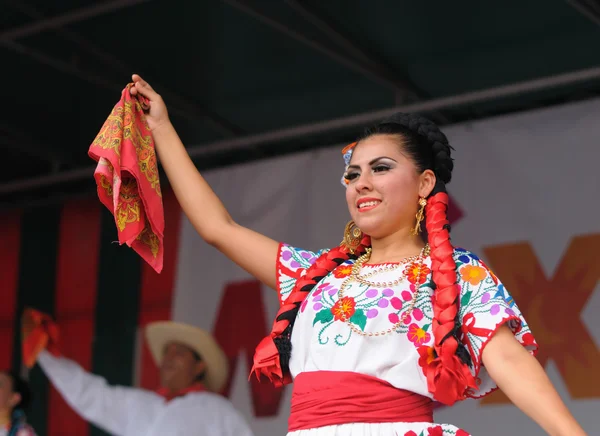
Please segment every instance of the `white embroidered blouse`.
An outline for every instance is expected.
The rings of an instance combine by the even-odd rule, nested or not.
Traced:
[[[431,329],[433,313],[432,294],[431,260],[428,256],[424,261],[418,278],[418,260],[406,264],[364,265],[360,275],[376,272],[369,280],[388,284],[404,276],[398,285],[380,287],[363,284],[353,280],[348,282],[340,300],[338,291],[351,272],[353,261],[346,261],[325,277],[316,285],[301,305],[294,326],[291,340],[293,349],[290,365],[292,377],[307,371],[345,371],[361,373],[384,380],[396,387],[433,398],[427,388],[427,381],[421,365],[432,356],[433,335]],[[473,253],[457,248],[454,255],[461,292],[460,299],[460,318],[463,328],[463,340],[470,352],[473,363],[471,370],[480,387],[469,395],[473,398],[479,398],[493,391],[497,387],[481,363],[481,353],[485,345],[500,326],[506,324],[513,332],[517,340],[533,353],[538,347],[524,318],[511,296],[491,270]],[[292,432],[289,436],[365,436],[369,435],[432,436],[469,435],[465,431],[448,424],[412,423],[398,423],[373,424],[363,423],[336,425]],[[316,253],[282,244],[279,249],[277,269],[277,282],[281,302],[289,295],[298,279],[323,251]],[[395,326],[391,333],[380,336],[365,336],[356,332],[384,332]],[[405,313],[414,300],[412,312]]]

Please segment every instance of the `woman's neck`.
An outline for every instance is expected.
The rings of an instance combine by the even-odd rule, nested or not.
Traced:
[[[404,235],[391,235],[387,237],[379,239],[371,238],[371,242],[372,252],[368,263],[379,263],[398,262],[408,257],[420,254],[425,244],[420,236],[413,236],[408,233]]]

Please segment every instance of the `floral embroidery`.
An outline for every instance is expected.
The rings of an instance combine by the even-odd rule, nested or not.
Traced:
[[[503,284],[499,284],[498,287],[497,291],[494,296],[494,297],[499,298],[497,297],[504,299],[504,300],[508,305],[511,309],[515,304],[515,303],[511,295],[506,292],[506,291]]]
[[[470,263],[471,259],[475,261],[480,261],[479,257],[477,256],[473,253],[468,251],[463,248],[455,248],[455,256],[459,262],[464,263]]]
[[[389,321],[393,324],[395,324],[399,322],[399,318],[398,313],[402,310],[403,306],[403,302],[400,298],[396,297],[392,297],[389,301],[393,308],[396,309],[396,312],[390,313],[388,316]]]
[[[327,250],[322,250],[316,253],[304,250],[297,249],[285,244],[280,244],[277,267],[277,283],[281,304],[291,292],[297,279],[302,276],[307,268],[311,266],[320,255]]]
[[[334,305],[331,310],[334,316],[334,320],[341,320],[348,319],[352,317],[356,311],[356,303],[353,297],[343,297],[342,299],[337,301]]]
[[[444,430],[442,426],[440,425],[435,425],[437,426],[428,427],[426,433],[425,430],[421,431],[418,435],[415,431],[409,431],[404,434],[404,436],[444,436]],[[460,431],[464,432],[461,434],[464,435],[468,436],[468,434],[462,430],[458,430],[456,434],[457,435],[462,435],[458,432]]]
[[[483,267],[475,265],[467,265],[460,269],[460,273],[462,280],[469,283],[474,286],[475,286],[482,282],[487,276],[487,272]]]
[[[531,346],[535,345],[535,340],[532,334],[530,333],[525,333],[522,338],[523,344],[527,346]]]
[[[391,288],[380,290],[361,284],[350,284],[346,289],[353,296],[344,296],[341,300],[337,300],[338,287],[333,287],[328,281],[319,285],[307,299],[319,302],[312,307],[316,311],[312,326],[322,325],[318,335],[319,344],[324,345],[329,343],[328,329],[336,322],[345,323],[344,318],[357,327],[364,331],[368,321],[377,319],[383,313],[390,311],[399,311],[403,304]],[[352,336],[350,327],[346,327],[347,331],[343,334],[337,333],[334,337],[334,343],[341,346],[346,344]],[[398,332],[407,332],[409,325],[404,325]],[[412,300],[412,293],[407,291],[404,297]],[[301,311],[310,306],[303,303],[301,307]],[[393,312],[387,315],[399,316]],[[426,303],[424,297],[422,304]]]
[[[426,280],[431,271],[428,266],[424,264],[420,267],[420,263],[415,261],[405,267],[404,272],[408,280],[412,284],[423,284]],[[419,272],[419,267],[420,269],[420,275]],[[419,277],[416,275],[419,274]]]
[[[284,261],[290,261],[290,268],[300,268],[304,266],[304,268],[314,263],[315,257],[313,253],[306,251],[298,251],[284,250],[281,256]]]
[[[304,311],[307,305],[309,300],[307,299],[305,299],[302,303],[300,309],[301,312],[305,312]]]
[[[407,432],[402,436],[472,436],[464,430],[445,424],[441,425],[433,425],[424,430],[420,430],[417,434],[413,429]],[[397,436],[401,436],[400,435],[396,433]]]
[[[417,348],[419,356],[418,364],[422,369],[425,376],[427,376],[427,370],[430,364],[434,361],[437,356],[435,350],[432,346],[421,346]]]
[[[388,319],[393,325],[399,322],[401,318],[404,320],[404,325],[409,326],[413,320],[420,321],[424,318],[423,308],[424,310],[428,302],[423,299],[424,294],[428,298],[428,291],[430,291],[430,285],[423,285],[420,290],[417,302],[411,313],[407,314],[401,310],[404,308],[405,302],[411,302],[413,295],[417,290],[415,284],[411,284],[408,290],[402,291],[400,294],[401,298],[393,297],[390,302],[396,311],[388,315]],[[432,315],[428,316],[429,321],[432,319]]]
[[[478,259],[479,262],[482,267],[487,270],[495,284],[498,285],[501,283],[495,274],[482,259]]]
[[[344,264],[342,265],[341,265],[333,271],[333,273],[334,277],[339,278],[344,278],[350,275],[352,271],[352,265],[350,264]]]
[[[501,325],[505,324],[511,329],[517,340],[531,351],[537,350],[537,345],[517,306],[505,287],[483,262],[475,254],[457,248],[455,260],[462,280],[461,287],[460,316],[463,335],[463,340],[470,352],[474,365],[471,369],[472,373],[478,377],[479,390],[467,395],[476,398],[484,396],[495,388],[495,384],[489,376],[485,367],[481,366],[481,353],[485,344],[494,334]]]
[[[409,326],[408,333],[408,337],[411,342],[417,347],[424,344],[428,343],[431,339],[431,335],[427,331],[429,328],[429,323],[422,327],[417,326],[419,325],[413,323]]]

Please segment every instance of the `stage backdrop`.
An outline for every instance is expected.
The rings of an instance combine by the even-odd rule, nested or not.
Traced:
[[[166,191],[166,262],[163,274],[157,276],[128,249],[115,244],[114,224],[95,198],[63,205],[4,214],[0,231],[0,277],[6,301],[0,307],[1,365],[20,365],[17,313],[28,304],[54,313],[62,328],[65,353],[114,382],[156,388],[156,372],[139,331],[148,321],[170,318],[213,330],[230,357],[232,373],[226,393],[247,418],[258,436],[285,435],[292,387],[278,390],[248,379],[254,347],[268,331],[278,305],[276,292],[263,286],[198,237],[171,194]],[[455,170],[450,189],[453,211],[453,243],[478,253],[505,283],[526,316],[541,347],[539,358],[566,403],[590,435],[600,431],[600,353],[598,345],[600,338],[600,228],[599,177],[600,147],[600,99],[580,103],[449,127],[445,130],[455,150]],[[236,221],[280,241],[313,250],[339,244],[348,215],[342,187],[339,182],[343,168],[341,146],[209,172],[205,175]],[[499,392],[479,402],[472,400],[436,411],[436,421],[453,423],[477,435],[498,436],[507,434],[542,435],[541,431]],[[76,418],[48,384],[39,370],[35,369],[29,374],[38,394],[32,420],[48,435],[102,434]]]

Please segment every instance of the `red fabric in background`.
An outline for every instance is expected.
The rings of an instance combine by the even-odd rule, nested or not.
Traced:
[[[95,331],[95,312],[97,297],[97,290],[101,225],[101,205],[93,198],[83,200],[79,199],[67,202],[63,207],[60,220],[54,315],[62,337],[61,350],[64,356],[80,364],[85,370],[90,371],[92,366],[92,355]],[[51,384],[47,408],[47,436],[65,436],[69,435],[88,436],[90,432],[90,425],[69,406],[58,391]]]
[[[0,214],[0,241],[2,241],[2,250],[0,250],[0,278],[2,297],[2,304],[0,304],[0,369],[6,369],[11,368],[13,355],[15,317],[17,305],[18,282],[19,270],[19,262],[21,238],[21,215],[20,211]]]

